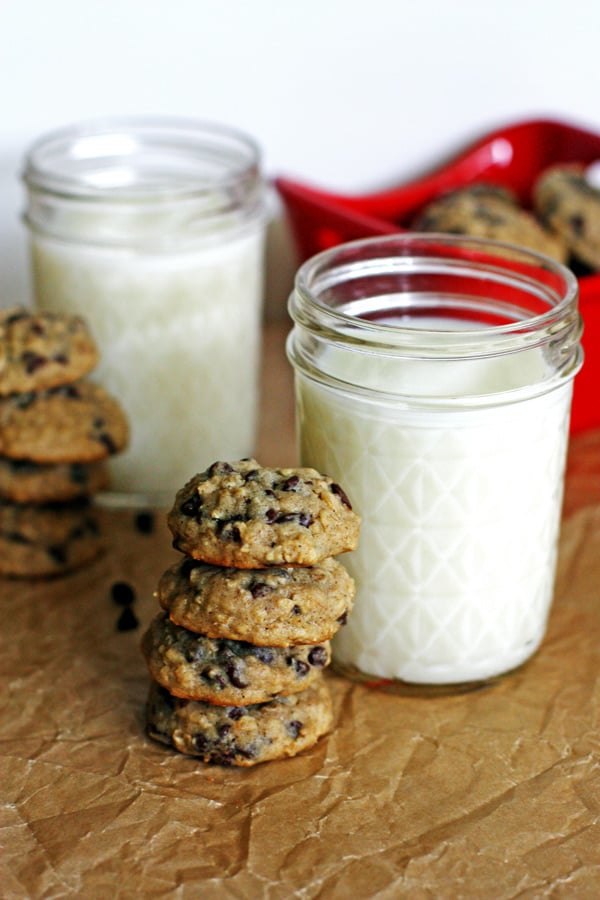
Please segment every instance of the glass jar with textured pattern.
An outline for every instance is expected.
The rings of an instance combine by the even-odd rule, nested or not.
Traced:
[[[359,548],[342,559],[357,583],[355,609],[334,640],[334,661],[343,672],[395,690],[454,690],[491,680],[522,665],[542,643],[553,592],[573,378],[582,364],[576,279],[568,269],[544,256],[497,242],[439,235],[406,234],[345,244],[316,256],[299,268],[289,306],[295,324],[288,340],[288,355],[295,371],[297,415],[301,461],[339,480],[363,519]]]

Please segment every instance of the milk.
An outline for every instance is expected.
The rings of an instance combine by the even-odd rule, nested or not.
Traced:
[[[66,243],[34,232],[31,237],[33,273],[37,305],[45,309],[79,313],[85,317],[100,348],[101,362],[92,376],[120,401],[131,423],[130,448],[111,462],[112,487],[118,492],[146,494],[158,502],[171,500],[173,493],[193,475],[218,458],[238,458],[250,455],[254,449],[258,387],[257,382],[262,289],[263,228],[260,223],[251,229],[183,251],[87,245],[75,242]],[[94,232],[94,222],[83,223]]]
[[[543,638],[552,597],[559,528],[572,379],[545,393],[525,391],[544,373],[548,363],[540,349],[459,363],[454,360],[397,360],[366,353],[349,353],[330,346],[321,349],[317,367],[328,376],[369,388],[350,392],[296,370],[297,409],[302,463],[319,469],[341,483],[363,520],[358,550],[341,558],[358,585],[354,611],[334,640],[334,658],[341,667],[353,667],[368,675],[425,685],[457,684],[488,679],[517,667],[535,652]],[[415,402],[400,402],[392,393],[415,398]],[[462,397],[476,397],[476,401],[461,403]]]

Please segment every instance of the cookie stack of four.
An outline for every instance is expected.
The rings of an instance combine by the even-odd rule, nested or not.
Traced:
[[[88,500],[108,485],[107,458],[127,446],[128,425],[120,406],[103,388],[84,379],[98,362],[97,348],[82,318],[65,314],[39,313],[23,308],[10,308],[0,313],[0,573],[12,577],[41,577],[61,574],[91,561],[100,551],[99,527]]]
[[[157,596],[164,611],[154,618],[141,643],[153,680],[147,707],[148,735],[209,763],[245,766],[296,754],[309,747],[332,727],[332,704],[323,671],[330,662],[330,639],[344,623],[352,607],[354,583],[340,562],[332,557],[356,546],[360,521],[341,487],[312,469],[269,469],[250,459],[233,463],[219,462],[192,479],[177,495],[168,520],[176,547],[186,555],[160,577]]]

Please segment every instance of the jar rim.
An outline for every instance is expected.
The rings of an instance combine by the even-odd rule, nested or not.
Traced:
[[[32,144],[26,155],[22,178],[29,189],[68,199],[89,202],[99,201],[116,203],[195,200],[215,191],[251,193],[261,181],[261,151],[256,141],[245,133],[229,126],[199,119],[173,116],[116,116],[90,120],[56,129],[41,136]],[[149,150],[155,154],[145,173],[139,170],[140,156]],[[169,171],[164,168],[168,159],[172,167]]]
[[[484,344],[489,352],[501,352],[503,346],[513,350],[515,340],[520,346],[537,342],[566,329],[579,340],[581,323],[577,309],[578,283],[574,274],[563,264],[536,251],[493,239],[435,233],[407,232],[352,241],[323,251],[304,262],[297,271],[289,305],[291,317],[300,326],[343,343],[376,347],[379,352],[401,353],[438,352],[442,349],[462,355],[476,355]],[[448,330],[378,321],[333,305],[322,297],[337,286],[360,274],[367,280],[383,273],[394,274],[405,279],[424,269],[433,271],[437,265],[450,275],[506,284],[507,291],[512,286],[527,296],[537,296],[539,309],[528,316],[523,308],[513,307],[514,317],[502,322]],[[348,302],[348,307],[369,296],[368,291]]]

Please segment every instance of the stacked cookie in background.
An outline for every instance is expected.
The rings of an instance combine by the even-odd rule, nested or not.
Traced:
[[[98,362],[97,348],[83,320],[77,316],[34,312],[21,307],[0,311],[0,574],[15,577],[40,577],[60,574],[87,563],[96,557],[101,546],[98,523],[90,509],[90,497],[108,485],[106,459],[126,446],[128,435],[127,421],[118,403],[99,386],[84,379]]]
[[[164,611],[157,615],[142,639],[142,650],[153,679],[147,706],[147,731],[151,737],[210,763],[245,766],[294,755],[314,744],[332,726],[332,704],[323,671],[330,661],[329,640],[344,623],[353,603],[354,583],[335,555],[356,548],[360,522],[343,490],[330,479],[309,468],[279,469],[262,467],[253,459],[217,463],[193,478],[177,494],[168,521],[176,548],[186,555],[164,573],[159,582],[157,596]]]

